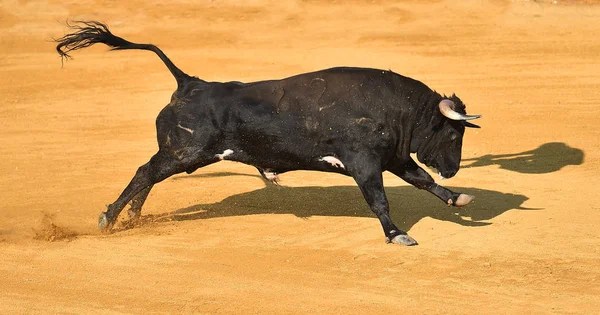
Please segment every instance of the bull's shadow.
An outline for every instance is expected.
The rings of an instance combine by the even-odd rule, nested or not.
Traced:
[[[567,144],[558,142],[550,142],[542,145],[536,149],[514,154],[486,155],[480,157],[461,160],[464,162],[471,162],[470,164],[462,165],[461,168],[468,168],[494,165],[498,165],[503,169],[530,174],[541,174],[554,172],[559,170],[568,165],[581,165],[584,160],[584,152],[580,149],[569,147]]]
[[[196,205],[180,209],[170,213],[162,215],[145,217],[153,221],[175,221],[258,214],[293,214],[299,217],[322,216],[333,216],[376,217],[369,209],[357,186],[311,187],[275,187],[270,185],[265,188],[228,197],[222,201],[214,203]],[[421,191],[411,186],[401,186],[397,187],[385,187],[390,204],[392,218],[398,227],[407,231],[422,218],[429,217],[440,220],[452,222],[466,226],[483,226],[492,224],[484,221],[493,218],[509,210],[529,210],[520,206],[529,198],[522,195],[508,194],[495,191],[471,188],[450,188],[455,190],[474,195],[478,198],[471,204],[463,208],[449,207],[428,192]]]

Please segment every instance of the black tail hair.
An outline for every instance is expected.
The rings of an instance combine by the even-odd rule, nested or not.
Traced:
[[[109,30],[107,25],[97,21],[73,21],[75,24],[71,24],[67,21],[67,26],[71,29],[76,31],[54,40],[58,43],[56,49],[62,60],[73,58],[68,54],[72,51],[88,47],[97,43],[102,43],[108,46],[113,50],[122,50],[133,49],[150,50],[157,54],[167,67],[175,78],[179,87],[192,78],[174,65],[168,57],[157,47],[151,44],[141,44],[133,43],[112,34]]]

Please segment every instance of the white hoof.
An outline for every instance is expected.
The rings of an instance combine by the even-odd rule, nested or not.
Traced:
[[[408,235],[398,235],[396,236],[390,240],[388,238],[388,243],[400,244],[408,246],[418,245],[417,241]]]
[[[111,229],[112,225],[109,221],[105,211],[99,216],[98,224],[98,228],[103,231],[107,231]]]
[[[460,194],[455,203],[454,204],[455,206],[460,207],[466,206],[468,204],[475,199],[475,196],[466,194]]]

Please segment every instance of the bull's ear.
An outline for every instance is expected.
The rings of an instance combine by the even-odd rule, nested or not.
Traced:
[[[467,121],[464,121],[464,125],[465,127],[474,128],[482,128],[478,125],[474,124]]]

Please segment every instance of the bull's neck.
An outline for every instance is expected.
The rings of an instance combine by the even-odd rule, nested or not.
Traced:
[[[434,92],[434,94],[423,97],[418,101],[419,107],[415,109],[415,117],[411,120],[414,122],[412,126],[412,134],[410,148],[411,153],[418,153],[419,149],[427,144],[432,139],[433,129],[439,121],[439,112],[438,105],[442,98],[440,95]]]

